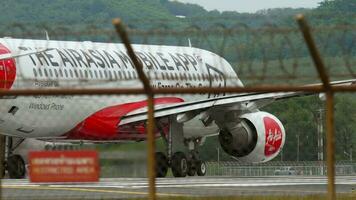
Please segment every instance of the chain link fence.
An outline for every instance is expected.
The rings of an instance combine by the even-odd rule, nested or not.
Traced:
[[[13,89],[30,92],[26,95],[3,95],[4,106],[1,111],[9,114],[1,118],[4,122],[15,116],[20,116],[21,120],[11,125],[9,132],[14,129],[21,133],[34,134],[33,137],[41,140],[29,145],[22,153],[35,148],[47,150],[94,149],[99,151],[102,178],[125,177],[147,177],[152,179],[147,172],[147,144],[147,130],[146,119],[131,124],[127,123],[122,126],[117,126],[126,115],[132,112],[147,113],[143,85],[140,81],[140,75],[136,70],[132,60],[122,44],[107,44],[107,42],[120,42],[117,33],[111,28],[99,27],[94,24],[73,29],[67,25],[55,27],[44,24],[28,26],[21,24],[12,24],[0,31],[0,37],[10,36],[17,39],[3,38],[4,45],[11,49],[19,46],[18,53],[36,51],[38,52],[14,59],[17,65],[29,65],[18,69]],[[226,92],[217,92],[226,87],[241,89],[240,93],[251,92],[248,88],[268,86],[266,92],[289,92],[301,85],[319,83],[319,76],[299,29],[291,27],[280,27],[269,25],[257,28],[240,23],[227,27],[218,23],[208,27],[191,26],[176,30],[163,25],[150,29],[128,29],[128,34],[133,44],[147,44],[152,46],[136,45],[132,46],[155,92],[168,90],[161,94],[155,94],[157,101],[163,104],[197,100],[202,91],[182,93],[178,99],[168,89],[215,89],[215,92],[205,92],[205,96],[218,98],[224,97]],[[279,176],[284,175],[323,176],[327,174],[325,163],[315,162],[299,164],[274,163],[265,165],[244,165],[225,154],[216,159],[216,149],[220,146],[218,137],[219,127],[210,125],[206,130],[216,142],[205,141],[206,138],[197,136],[204,124],[192,124],[186,123],[185,129],[191,137],[181,139],[181,147],[193,141],[193,145],[207,143],[199,148],[200,157],[206,161],[206,176]],[[356,25],[337,25],[332,26],[313,27],[311,31],[315,38],[316,46],[320,49],[330,80],[356,79]],[[167,116],[156,119],[157,132],[154,128],[157,152],[165,152],[168,146],[164,138],[169,125]],[[335,164],[335,175],[355,175],[355,164],[351,163]],[[233,71],[221,67],[221,72],[209,71],[202,60],[208,59],[207,55],[214,57],[222,56],[226,61],[220,58],[213,60],[215,66],[232,66]],[[49,90],[62,90],[52,95],[39,94],[33,91]],[[10,146],[5,159],[9,158],[15,142],[8,140],[7,146]],[[284,160],[295,160],[296,156],[286,153]],[[133,109],[125,110],[134,101],[140,105]],[[282,122],[289,125],[294,122],[286,121],[287,116],[282,115]],[[324,88],[316,86],[315,92],[325,92]],[[46,30],[50,40],[46,40],[45,32],[36,30]],[[351,143],[339,150],[350,149]],[[173,173],[168,171],[167,177],[173,177]],[[7,88],[6,83],[1,83],[0,87]],[[261,107],[270,103],[261,101]],[[57,138],[47,137],[49,132]],[[323,107],[323,102],[313,103]],[[40,39],[42,40],[27,40],[23,38]],[[306,124],[317,124],[306,120]],[[344,134],[350,134],[350,127]],[[286,86],[278,91],[278,86]],[[82,41],[81,43],[63,41]],[[300,91],[306,88],[296,88]],[[168,103],[166,97],[171,97]],[[105,144],[98,144],[103,140]],[[216,109],[215,113],[222,112]],[[264,91],[263,87],[258,92]]]
[[[286,83],[290,84],[311,83],[318,77],[318,73],[314,69],[312,60],[309,56],[308,50],[305,44],[298,28],[283,27],[279,27],[275,25],[267,25],[257,28],[250,28],[247,24],[237,24],[230,27],[226,27],[221,24],[215,24],[209,27],[192,26],[177,30],[173,30],[169,29],[163,24],[149,30],[129,29],[128,32],[133,44],[173,45],[182,46],[188,46],[190,42],[193,47],[200,48],[211,51],[226,59],[234,68],[246,85],[267,84],[277,84]],[[345,79],[355,77],[356,73],[353,67],[355,63],[355,31],[356,27],[353,25],[335,25],[329,26],[313,27],[312,31],[325,62],[327,68],[332,79]],[[78,30],[72,30],[71,26],[54,27],[44,24],[40,24],[29,26],[22,24],[11,24],[1,33],[1,37],[44,39],[46,38],[45,29],[52,40],[81,41],[118,42],[117,34],[110,28],[105,29],[94,25],[89,25]],[[106,79],[110,80],[111,74],[104,75]],[[86,77],[84,71],[82,77],[84,82]],[[150,77],[154,79],[162,79],[162,77]],[[34,32],[33,26],[39,31]],[[90,42],[83,46],[90,46]],[[235,77],[226,77],[232,79]]]
[[[271,162],[267,164],[263,165],[246,165],[240,164],[236,162],[229,162],[207,162],[208,168],[207,174],[210,176],[220,176],[234,177],[236,176],[241,177],[248,176],[246,177],[276,176],[324,176],[327,174],[327,170],[326,163],[314,162],[291,162],[279,163]],[[339,176],[354,176],[356,173],[356,163],[336,163],[335,167],[336,175]]]

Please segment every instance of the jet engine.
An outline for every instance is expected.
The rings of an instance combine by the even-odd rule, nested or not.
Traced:
[[[282,124],[278,118],[271,114],[266,112],[256,112],[240,115],[238,122],[230,123],[224,123],[220,130],[219,137],[220,144],[225,152],[232,156],[236,157],[240,162],[255,163],[266,162],[276,157],[283,147],[285,140],[285,130]]]

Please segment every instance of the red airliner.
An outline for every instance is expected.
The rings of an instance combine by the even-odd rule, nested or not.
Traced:
[[[219,141],[225,152],[243,162],[266,162],[276,157],[283,147],[286,137],[285,130],[279,119],[270,113],[260,111],[260,108],[277,100],[307,94],[302,92],[283,93],[206,94],[186,95],[163,95],[155,97],[155,115],[157,126],[156,137],[164,137],[169,152],[156,152],[156,173],[158,177],[165,177],[168,169],[171,168],[174,176],[179,177],[198,175],[203,176],[206,172],[206,163],[199,158],[198,147],[204,143],[206,137],[218,135]],[[0,109],[0,132],[12,138],[33,138],[46,141],[69,142],[90,142],[101,143],[129,141],[142,141],[146,139],[145,122],[147,115],[145,95],[123,95],[121,96],[41,96],[26,97],[20,96],[2,97]],[[0,88],[8,90],[19,88],[45,89],[64,87],[109,88],[138,88],[142,87],[132,62],[122,44],[85,42],[76,42],[1,38],[0,43]],[[150,79],[153,88],[225,87],[244,86],[230,64],[220,56],[206,50],[190,47],[143,45],[133,45],[137,58],[142,62],[145,72]],[[23,158],[11,151],[6,163],[11,178],[21,178],[25,176],[25,166]],[[333,84],[352,84],[355,80],[337,82]]]

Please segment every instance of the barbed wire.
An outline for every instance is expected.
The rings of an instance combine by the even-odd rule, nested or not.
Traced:
[[[164,24],[169,27],[172,23],[181,22],[186,22],[188,26],[190,25],[209,24],[213,23],[216,21],[234,21],[230,26],[232,28],[237,21],[244,23],[244,20],[250,20],[251,17],[264,19],[263,23],[264,22],[274,23],[276,18],[281,18],[281,13],[273,13],[273,9],[271,10],[261,10],[261,12],[252,13],[224,12],[219,12],[218,11],[219,15],[210,14],[204,15],[179,15],[175,16],[172,14],[169,19],[166,17],[162,18],[156,17],[151,19],[147,18],[137,17],[138,18],[132,17],[128,18],[124,16],[112,16],[113,18],[120,17],[131,27],[136,27],[143,24],[149,25],[148,28],[154,28],[149,26],[151,25]],[[106,27],[111,27],[110,18],[108,19],[96,19],[95,21],[91,20],[84,21],[76,19],[70,20],[51,20],[51,22],[47,21],[24,21],[20,23],[30,27],[38,27],[44,25],[49,27],[68,26],[78,26],[82,27],[84,23],[85,24],[94,24]],[[354,20],[352,20],[356,18],[356,13],[344,13],[344,15],[339,17],[329,13],[317,12],[305,12],[302,10],[283,15],[285,20],[292,20],[295,15],[299,13],[304,13],[308,19],[310,19],[312,24],[314,20],[323,20],[332,18],[336,19],[347,16],[344,20],[339,20],[341,24],[355,25]],[[13,24],[19,24],[18,19],[13,21],[1,21],[0,23],[1,27],[6,27]],[[205,22],[209,21],[209,23]]]
[[[190,41],[194,47],[211,51],[225,58],[233,67],[240,77],[249,84],[274,83],[287,83],[314,82],[317,75],[302,37],[298,29],[289,27],[280,27],[274,24],[267,24],[258,28],[251,27],[247,24],[239,23],[229,27],[221,23],[217,23],[207,27],[201,27],[194,25],[177,30],[169,28],[168,24],[157,24],[154,28],[142,30],[130,28],[128,31],[133,43],[142,44],[188,46]],[[312,29],[317,44],[325,60],[330,74],[333,79],[346,78],[356,78],[356,72],[355,68],[356,62],[356,25],[335,24],[337,25],[314,27]],[[36,29],[30,28],[25,24],[15,23],[8,26],[0,33],[0,37],[7,37],[37,39],[46,39],[45,29],[48,32],[50,39],[61,40],[112,42],[120,42],[114,30],[110,28],[102,28],[94,24],[88,24],[84,28],[72,29],[68,26],[62,26],[54,27],[44,23],[37,24]],[[178,79],[183,80],[199,80],[207,77],[186,77],[182,74],[152,74],[151,79],[156,80]],[[106,72],[102,79],[106,81],[130,80],[138,77],[134,74],[121,79],[117,73]],[[78,71],[78,78],[84,81],[89,78],[89,73],[82,69]],[[225,79],[236,79],[234,75]],[[49,79],[59,78],[54,75]]]

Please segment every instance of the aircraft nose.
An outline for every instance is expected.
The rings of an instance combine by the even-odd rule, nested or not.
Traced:
[[[15,80],[16,74],[16,66],[15,59],[11,58],[12,59],[4,59],[0,60],[0,89],[10,89],[12,86]],[[11,51],[2,44],[0,42],[0,55],[5,54],[11,53]]]

